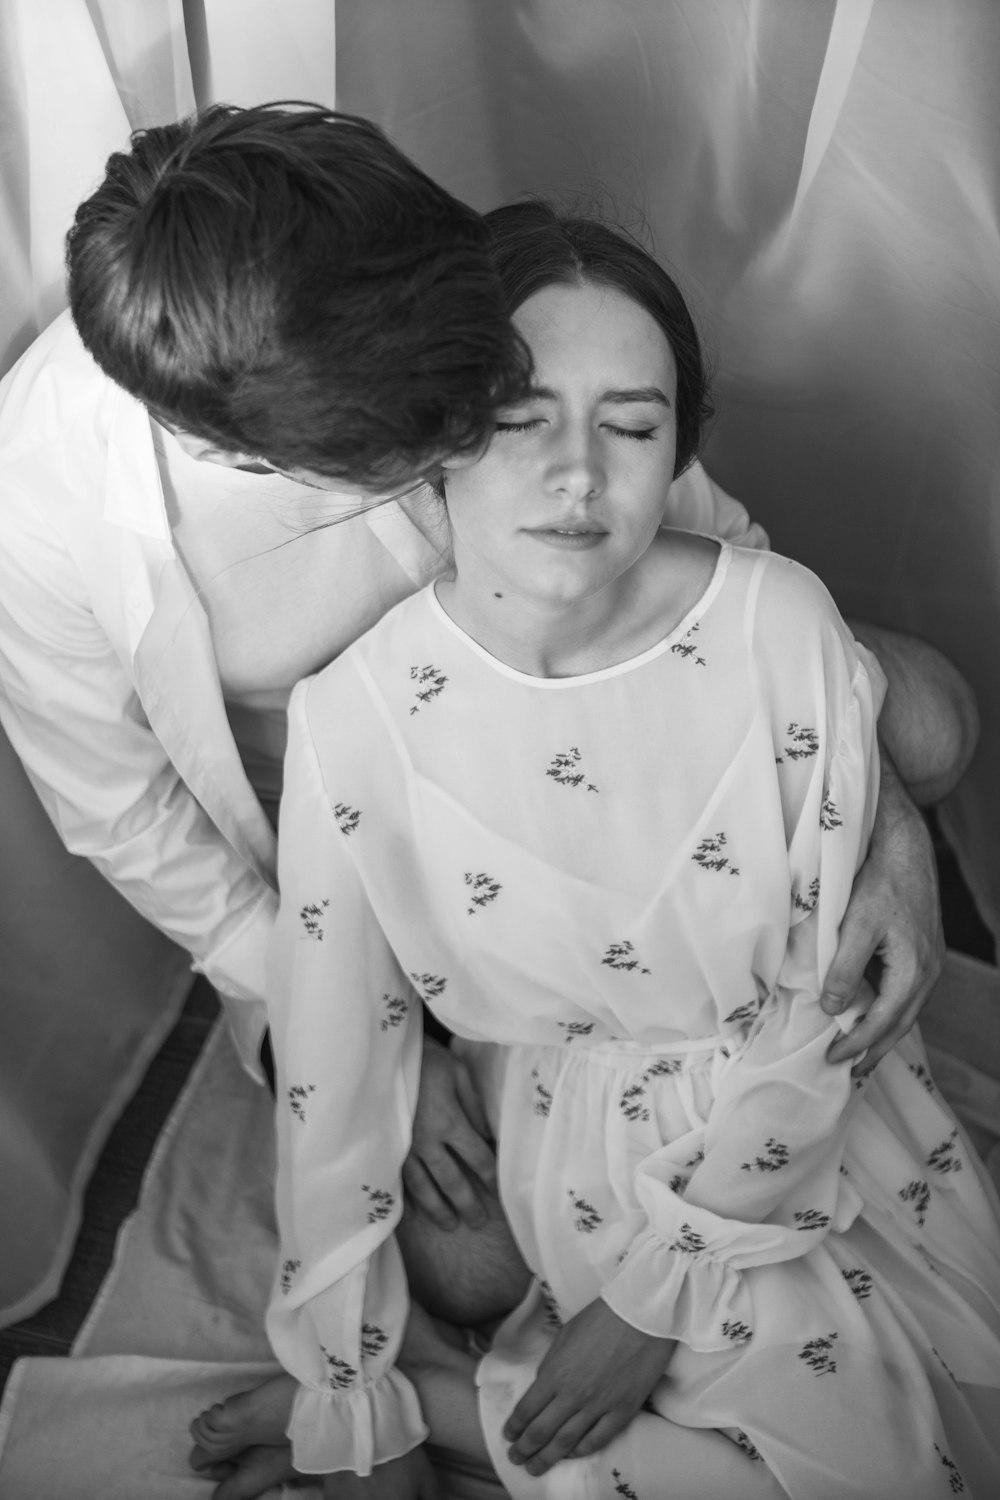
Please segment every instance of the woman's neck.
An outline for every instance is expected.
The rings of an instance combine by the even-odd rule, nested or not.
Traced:
[[[602,670],[634,658],[662,641],[697,603],[712,579],[719,553],[718,543],[681,532],[661,532],[638,565],[594,596],[564,604],[533,598],[502,587],[494,588],[459,571],[436,584],[437,599],[455,623],[496,659],[527,675],[548,678],[572,677]]]

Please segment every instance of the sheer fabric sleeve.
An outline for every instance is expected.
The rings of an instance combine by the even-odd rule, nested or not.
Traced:
[[[861,1201],[839,1171],[855,1088],[848,1063],[836,1067],[826,1062],[827,1047],[854,1016],[830,1019],[817,1003],[856,873],[867,849],[877,796],[876,717],[880,687],[839,621],[823,634],[822,667],[827,677],[825,747],[807,767],[795,768],[795,789],[785,806],[792,911],[787,948],[778,977],[738,1050],[718,1058],[713,1103],[705,1130],[703,1158],[682,1171],[669,1148],[653,1154],[637,1167],[636,1191],[647,1220],[603,1291],[604,1300],[625,1320],[655,1335],[675,1338],[701,1351],[718,1350],[753,1337],[753,1318],[748,1279],[755,1267],[791,1260],[808,1252],[833,1228],[844,1228],[857,1213]]]
[[[409,1145],[420,1068],[421,1010],[379,927],[352,857],[351,840],[364,836],[356,812],[329,796],[310,730],[310,695],[315,679],[300,684],[292,695],[279,842],[280,907],[268,972],[268,1002],[276,1064],[277,1204],[280,1245],[278,1273],[266,1322],[275,1355],[300,1383],[289,1427],[296,1469],[310,1474],[351,1470],[361,1475],[419,1445],[427,1435],[415,1390],[394,1366],[408,1312],[407,1284],[393,1232],[401,1212],[400,1170]]]

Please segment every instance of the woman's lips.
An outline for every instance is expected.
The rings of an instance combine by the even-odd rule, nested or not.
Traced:
[[[600,544],[608,534],[604,531],[592,528],[575,528],[571,527],[561,528],[526,528],[528,535],[545,544],[556,548],[572,550],[586,550]]]

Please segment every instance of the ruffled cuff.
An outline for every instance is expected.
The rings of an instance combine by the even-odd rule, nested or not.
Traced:
[[[747,1342],[753,1333],[750,1300],[743,1276],[732,1266],[690,1246],[669,1245],[651,1231],[636,1240],[613,1278],[603,1287],[602,1298],[614,1313],[633,1326],[653,1336],[675,1339],[700,1352],[714,1352]]]
[[[287,1434],[291,1438],[294,1468],[303,1473],[323,1475],[348,1470],[364,1477],[370,1474],[373,1466],[399,1457],[425,1442],[428,1435],[415,1389],[394,1366],[376,1381],[354,1389],[333,1391],[300,1385],[293,1407]]]

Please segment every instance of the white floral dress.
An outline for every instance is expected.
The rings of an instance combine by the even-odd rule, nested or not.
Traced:
[[[393,1237],[420,1065],[421,999],[455,1032],[478,1074],[498,1141],[501,1199],[536,1282],[480,1367],[481,1414],[499,1473],[512,1494],[584,1497],[788,1494],[796,1499],[989,1496],[1000,1470],[1000,1266],[995,1200],[954,1119],[936,1093],[915,1036],[893,1051],[861,1089],[824,1055],[839,1030],[816,1003],[874,816],[879,669],[857,648],[816,577],[783,558],[722,547],[706,594],[666,640],[630,661],[580,678],[535,679],[497,662],[450,621],[430,589],[405,602],[293,698],[280,833],[281,911],[271,965],[270,1002],[278,1075],[280,1269],[267,1325],[277,1355],[301,1383],[290,1430],[301,1470],[362,1472],[413,1447],[426,1433],[414,1390],[393,1365],[408,1308],[405,1278]],[[561,1463],[542,1481],[508,1465],[499,1429],[559,1324],[599,1296],[634,1326],[681,1341],[667,1375],[628,1432],[595,1458]]]

